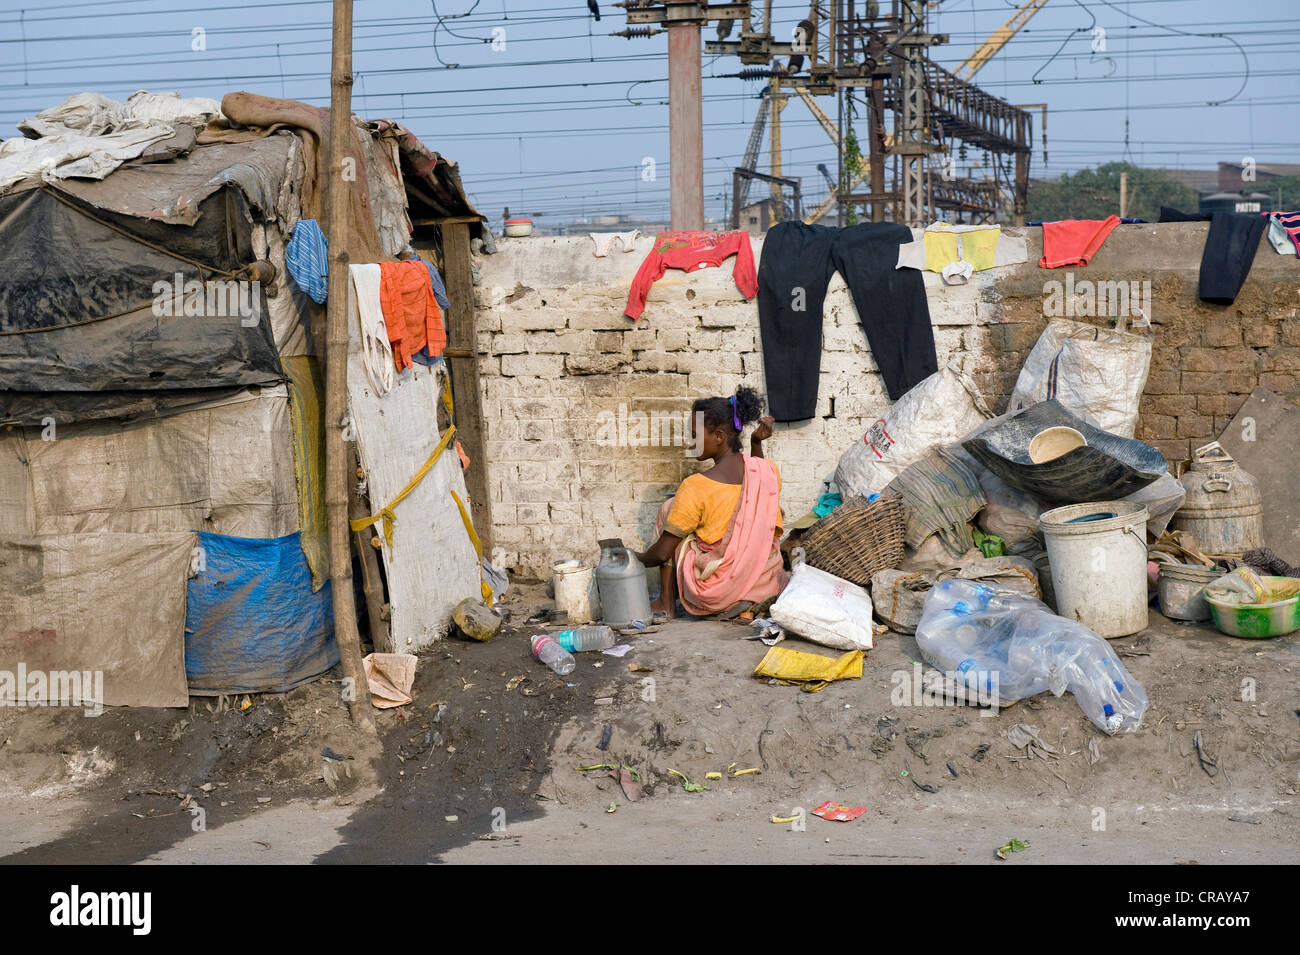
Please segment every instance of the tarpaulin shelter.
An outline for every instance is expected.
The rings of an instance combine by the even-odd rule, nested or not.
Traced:
[[[221,103],[142,93],[122,104],[84,93],[19,125],[31,139],[0,143],[0,669],[101,670],[106,704],[184,705],[190,693],[281,690],[323,673],[335,662],[323,501],[324,421],[317,339],[325,311],[299,287],[286,267],[286,248],[300,220],[322,218],[324,109],[237,92]],[[453,454],[395,508],[404,536],[383,558],[392,622],[390,645],[409,650],[441,635],[454,603],[479,591],[479,560],[454,496],[468,496]],[[491,252],[491,238],[464,193],[454,166],[392,122],[366,123],[356,118],[349,243],[354,262],[389,260],[412,253],[408,193],[422,217],[437,213],[468,224]],[[398,375],[395,388],[383,397],[366,394],[349,372],[349,401],[358,454],[376,512],[418,471],[451,421],[437,417],[448,371],[442,362]]]

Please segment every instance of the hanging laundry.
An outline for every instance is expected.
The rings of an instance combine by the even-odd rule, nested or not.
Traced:
[[[417,254],[416,258],[424,262],[429,274],[434,297],[445,319],[450,309],[450,304],[442,277],[431,261],[421,259]],[[444,358],[431,356],[427,344],[411,356],[413,361],[428,366],[436,366],[442,363]]]
[[[770,414],[779,422],[811,419],[816,409],[822,346],[823,307],[829,280],[836,270],[844,277],[875,360],[892,401],[937,370],[937,359],[923,279],[916,269],[896,269],[899,244],[911,240],[911,230],[899,224],[865,223],[841,229],[805,224],[797,220],[780,223],[766,233],[758,277],[758,309]]]
[[[1055,268],[1071,266],[1086,266],[1095,255],[1111,232],[1120,224],[1119,216],[1112,215],[1104,220],[1065,220],[1043,223],[1043,254],[1039,263],[1040,268]]]
[[[1295,255],[1300,254],[1300,212],[1272,212],[1264,214],[1269,217],[1268,236],[1270,242],[1279,254],[1288,255]]]
[[[327,295],[328,259],[328,244],[324,234],[315,219],[298,220],[285,251],[286,267],[296,284],[318,304],[324,303]]]
[[[1265,216],[1243,213],[1216,213],[1212,214],[1209,231],[1203,251],[1200,269],[1198,296],[1201,300],[1215,304],[1232,305],[1252,266],[1254,257],[1269,220]]]
[[[426,346],[432,357],[440,356],[445,348],[447,339],[438,304],[433,294],[431,280],[425,263],[417,258],[403,261],[380,263],[381,276],[380,301],[397,369],[403,370],[412,364],[412,356]]]
[[[650,287],[671,267],[690,272],[706,267],[717,266],[730,256],[735,255],[734,278],[737,286],[746,299],[752,298],[759,290],[750,240],[747,232],[736,230],[718,233],[695,231],[664,232],[656,236],[654,247],[640,267],[633,280],[624,314],[635,321],[644,309]]]
[[[637,228],[627,232],[605,233],[589,233],[596,246],[594,253],[595,257],[606,257],[609,253],[615,240],[619,240],[623,253],[629,253],[634,251],[636,238],[640,233]]]
[[[912,268],[940,273],[947,284],[963,284],[976,271],[1028,262],[1027,246],[1024,238],[1005,236],[998,225],[953,225],[943,222],[937,222],[923,230],[913,230],[913,241],[900,245],[896,268]]]

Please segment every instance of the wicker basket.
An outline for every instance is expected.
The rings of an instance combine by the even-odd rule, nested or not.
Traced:
[[[899,497],[884,495],[870,503],[860,497],[846,502],[809,529],[800,542],[804,550],[806,563],[860,586],[869,586],[872,575],[883,569],[896,568],[904,558],[906,519],[906,509]]]

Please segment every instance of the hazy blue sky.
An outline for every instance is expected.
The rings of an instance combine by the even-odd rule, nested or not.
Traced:
[[[582,0],[358,0],[355,6],[355,112],[402,121],[434,149],[460,162],[466,186],[482,211],[496,219],[507,203],[514,214],[542,213],[548,222],[597,212],[657,216],[668,209],[666,37],[628,40],[607,35],[626,28],[623,10],[603,2],[597,23]],[[1032,175],[1049,176],[1125,157],[1148,167],[1212,168],[1219,159],[1300,163],[1300,0],[1052,0],[977,77],[980,86],[1014,103],[1049,103],[1049,164],[1044,168],[1041,146],[1033,154]],[[0,0],[0,137],[16,135],[15,122],[78,91],[94,90],[119,99],[140,88],[214,97],[240,89],[327,104],[331,4],[326,0],[245,3],[219,8],[191,0],[46,3]],[[725,77],[742,67],[735,57],[704,57],[706,192],[710,215],[720,215],[764,84]],[[933,55],[952,68],[1015,11],[1011,0],[946,0],[932,13],[931,28],[952,38]],[[834,164],[834,149],[802,103],[794,100],[782,114],[786,174],[801,176],[808,197],[824,193],[815,164]],[[774,0],[773,33],[784,39],[807,13],[807,1]],[[641,180],[642,160],[649,155],[657,162],[655,182]],[[1094,52],[1096,26],[1105,30],[1105,52]],[[195,29],[202,29],[205,49],[192,50]],[[833,117],[834,99],[819,101]]]

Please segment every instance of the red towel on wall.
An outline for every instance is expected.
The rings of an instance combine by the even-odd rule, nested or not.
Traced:
[[[429,273],[423,261],[415,258],[403,261],[379,263],[381,271],[380,302],[396,366],[400,371],[412,365],[412,356],[427,344],[430,357],[439,357],[447,344],[447,336],[432,289]]]
[[[671,267],[690,272],[706,267],[717,266],[733,254],[737,257],[733,272],[737,286],[746,299],[755,297],[758,290],[757,276],[749,235],[746,231],[735,230],[718,233],[699,231],[661,232],[656,238],[654,247],[643,262],[632,282],[625,315],[635,321],[642,313],[650,287]]]
[[[1042,268],[1055,268],[1079,265],[1087,265],[1113,230],[1121,221],[1118,216],[1112,215],[1103,221],[1095,220],[1066,220],[1043,223],[1043,254],[1038,265]]]

